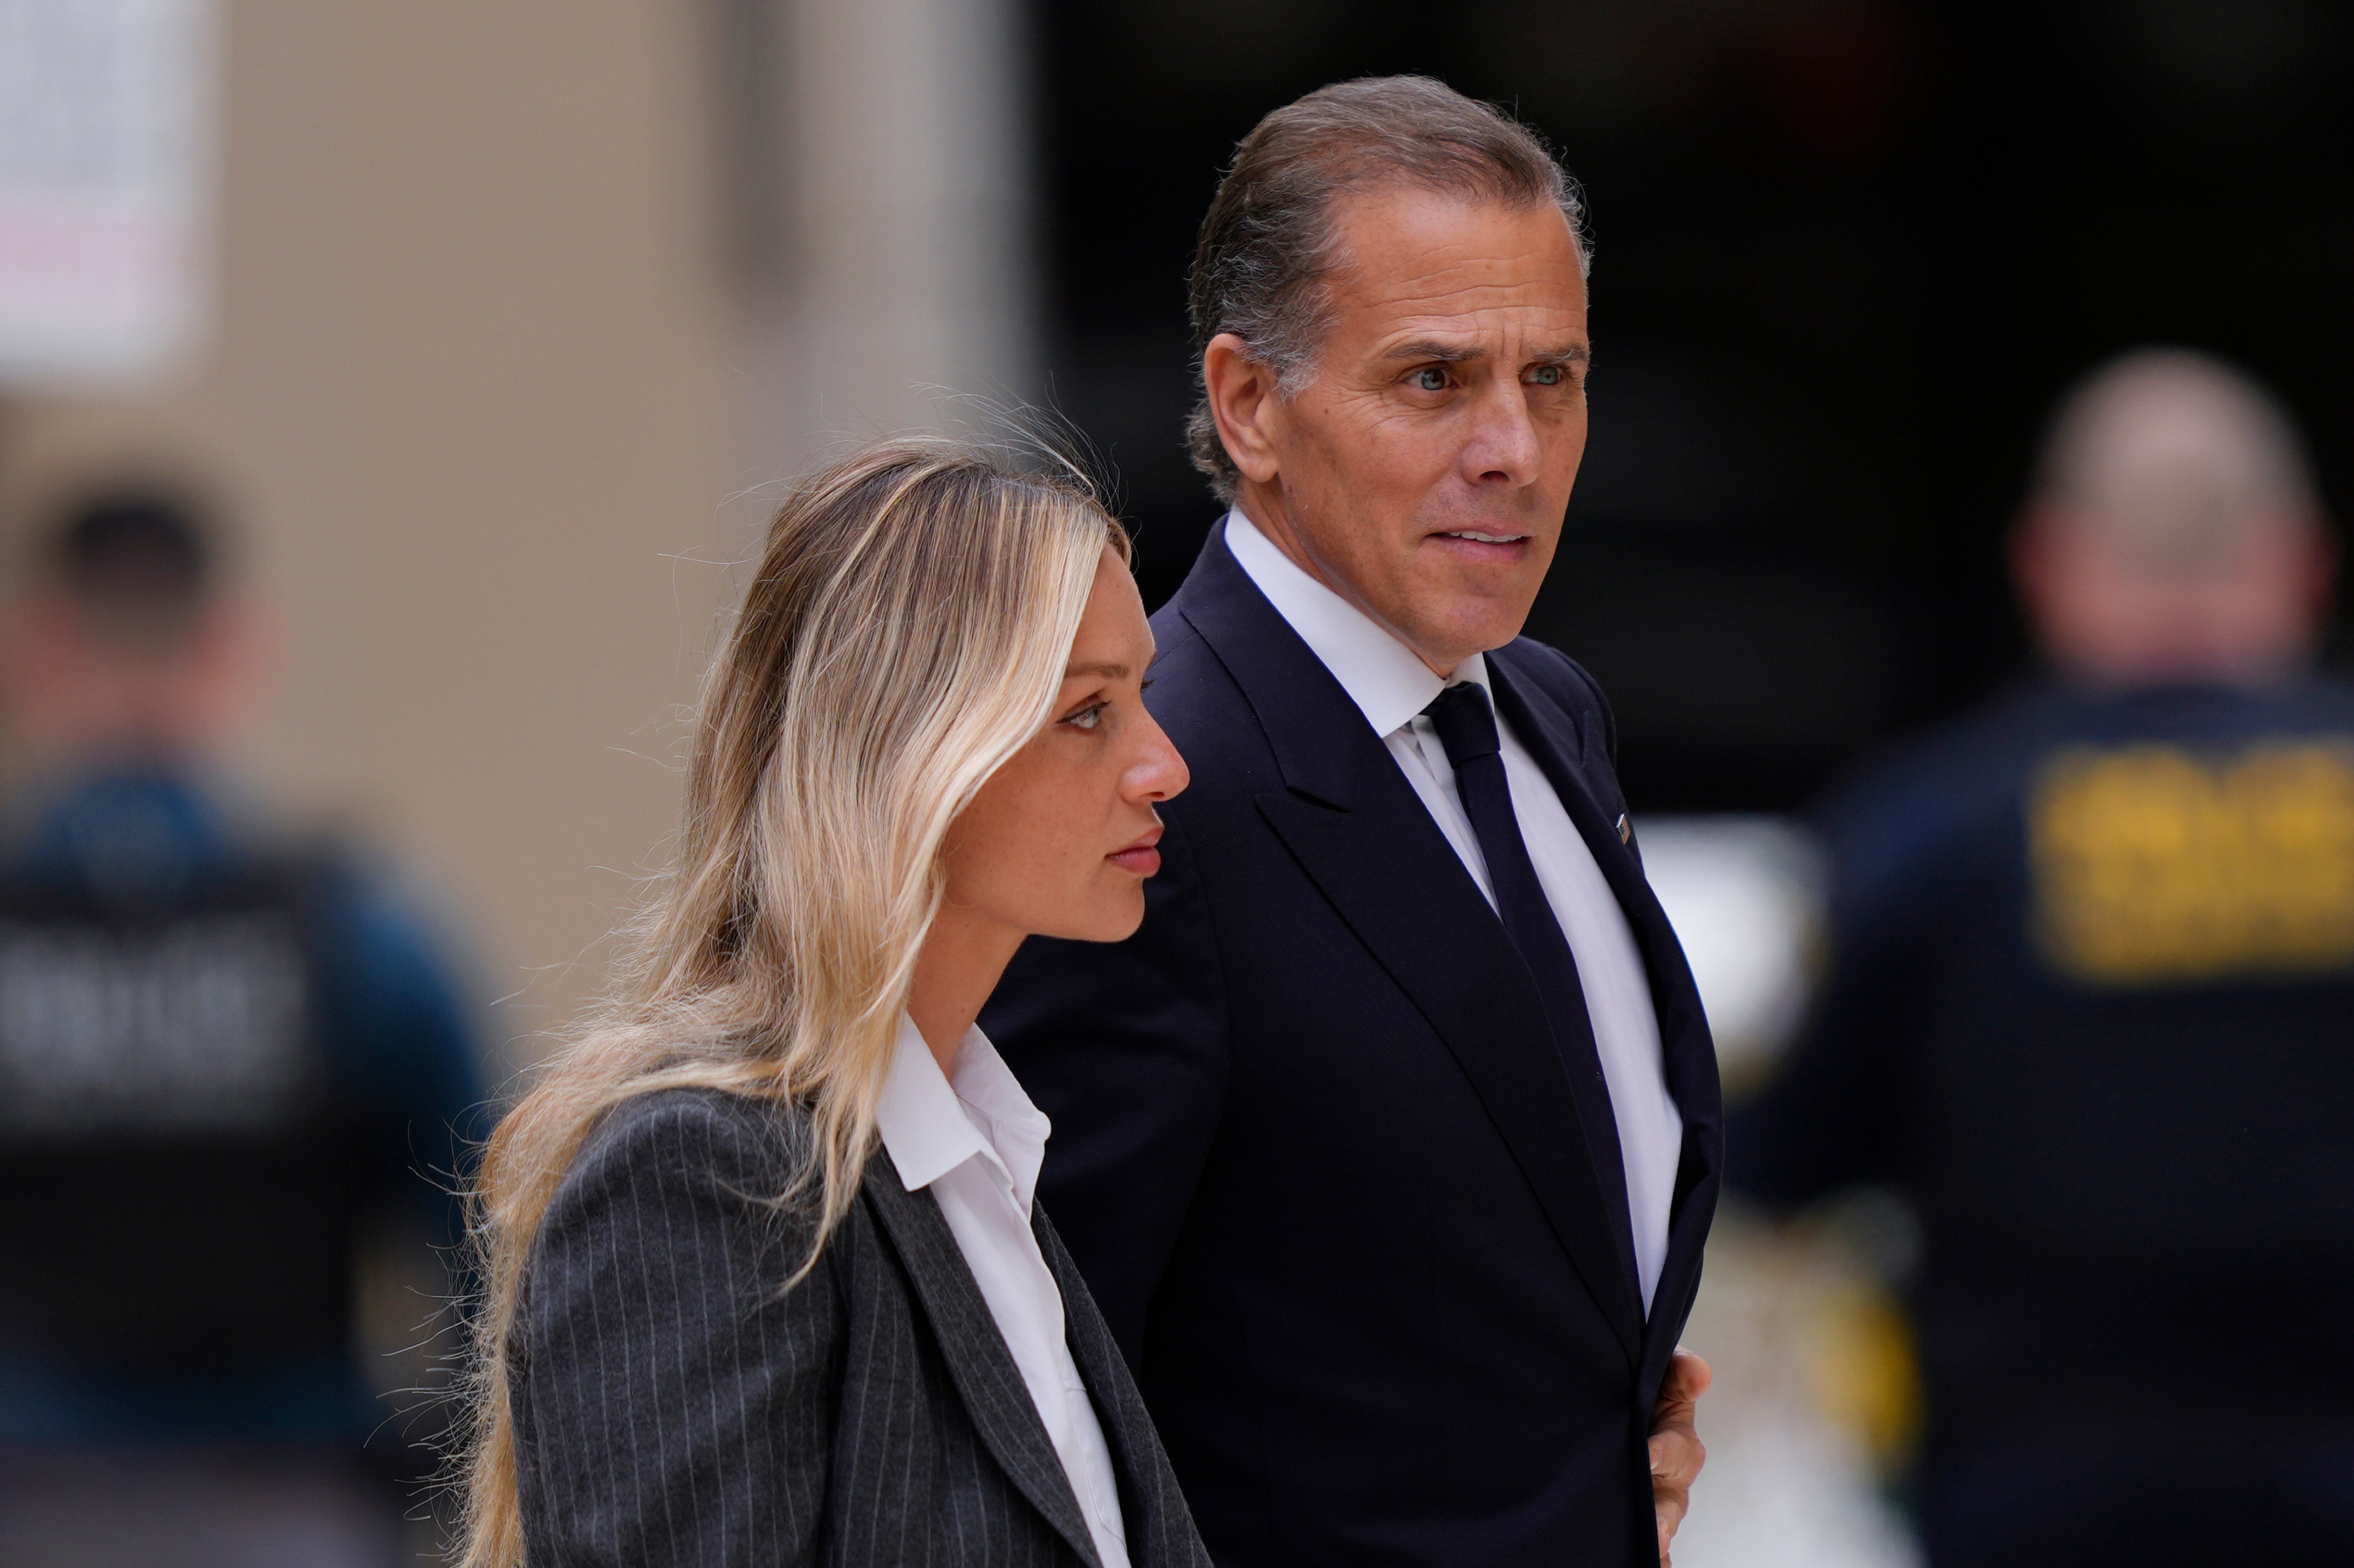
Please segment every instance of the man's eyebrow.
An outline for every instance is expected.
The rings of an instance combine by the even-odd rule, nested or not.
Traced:
[[[1415,340],[1400,344],[1382,355],[1387,361],[1419,363],[1462,363],[1487,357],[1487,350],[1476,346],[1429,340]],[[1590,347],[1582,344],[1572,344],[1554,350],[1539,352],[1530,356],[1532,364],[1582,364],[1590,361]]]
[[[1591,361],[1591,348],[1585,344],[1573,344],[1551,352],[1540,353],[1532,356],[1532,363],[1548,364],[1585,364]]]
[[[1414,340],[1398,344],[1385,353],[1383,357],[1390,361],[1458,363],[1478,359],[1486,356],[1483,349],[1460,344],[1451,344],[1433,340]]]

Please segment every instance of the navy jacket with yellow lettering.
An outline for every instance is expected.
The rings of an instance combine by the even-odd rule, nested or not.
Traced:
[[[2354,1378],[2343,1355],[2303,1356],[2298,1347],[2337,1343],[2354,1299],[2354,689],[2312,680],[2263,692],[2186,687],[2102,694],[2049,688],[2009,704],[1873,772],[1831,808],[1831,962],[1813,1024],[1777,1079],[1732,1124],[1730,1179],[1752,1197],[1791,1207],[1858,1181],[1893,1185],[1917,1206],[1925,1246],[1914,1301],[1931,1422],[1919,1483],[1934,1562],[2174,1561],[2212,1525],[2228,1561],[2284,1519],[2304,1519],[2282,1547],[2354,1546]]]

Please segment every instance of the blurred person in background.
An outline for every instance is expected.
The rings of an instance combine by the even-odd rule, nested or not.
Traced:
[[[424,1282],[398,1326],[423,1337],[447,1284],[436,1248],[454,1245],[454,1127],[482,1095],[474,1041],[449,971],[414,916],[345,849],[277,831],[212,778],[210,753],[250,686],[252,635],[223,572],[218,540],[188,503],[163,493],[94,498],[43,539],[0,636],[0,683],[12,743],[27,768],[0,850],[0,1563],[54,1567],[385,1563],[398,1549],[404,1482],[429,1471],[397,1404],[377,1398],[359,1358],[355,1279],[366,1256],[401,1248],[391,1273]]]
[[[1929,1418],[1916,1478],[1918,1514],[1935,1568],[2354,1561],[2354,1374],[2337,1348],[2354,1293],[2354,1181],[2347,1159],[2354,1099],[2354,689],[2311,674],[2335,559],[2300,444],[2284,410],[2242,375],[2191,353],[2146,350],[2103,368],[2062,406],[2013,541],[2014,575],[2053,679],[1868,774],[1828,812],[1833,869],[1830,972],[1811,1028],[1779,1076],[1733,1124],[1730,1175],[1745,1193],[1787,1210],[1857,1182],[1893,1185],[1916,1208],[1925,1245],[1914,1297]]]

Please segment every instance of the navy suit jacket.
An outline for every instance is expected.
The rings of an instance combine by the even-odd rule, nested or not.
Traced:
[[[1621,1183],[1604,1178],[1584,1128],[1607,1093],[1564,1071],[1534,983],[1475,884],[1360,710],[1238,567],[1218,531],[1154,627],[1160,648],[1148,705],[1192,765],[1191,789],[1162,809],[1168,830],[1141,931],[1121,945],[1029,942],[983,1016],[988,1032],[1055,1127],[1040,1190],[1133,1367],[1213,1556],[1222,1564],[1656,1565],[1646,1446],[1649,1412],[1692,1300],[1722,1171],[1722,1120],[1712,1046],[1681,948],[1620,833],[1611,715],[1592,679],[1559,652],[1525,639],[1488,655],[1501,713],[1552,781],[1619,900],[1645,959],[1685,1138],[1666,1260],[1648,1323],[1639,1304]]]

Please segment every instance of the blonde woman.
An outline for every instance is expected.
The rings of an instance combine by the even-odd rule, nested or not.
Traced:
[[[494,1134],[480,1181],[489,1302],[482,1322],[479,1428],[470,1469],[465,1568],[778,1564],[1192,1566],[1208,1562],[1124,1363],[1032,1192],[1048,1129],[972,1020],[1025,936],[1115,941],[1138,927],[1161,830],[1153,806],[1184,788],[1187,769],[1139,699],[1152,647],[1120,532],[1081,485],[1023,474],[983,450],[903,440],[875,446],[806,480],[779,511],[737,623],[708,681],[693,753],[676,869],[637,930],[638,950],[604,1022],[573,1044]]]

